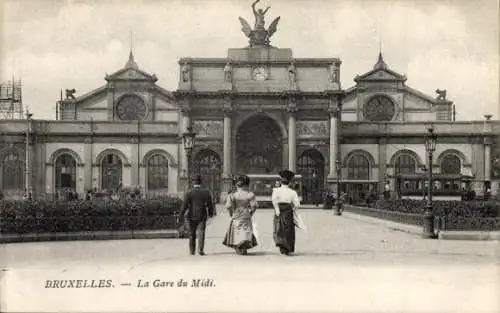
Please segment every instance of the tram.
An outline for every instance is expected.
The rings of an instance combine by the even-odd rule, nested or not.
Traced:
[[[249,190],[255,194],[260,207],[272,207],[271,199],[272,191],[275,186],[276,182],[280,180],[280,176],[275,174],[249,174],[250,182]],[[290,185],[294,190],[296,190],[299,196],[299,200],[302,201],[302,175],[295,175]]]

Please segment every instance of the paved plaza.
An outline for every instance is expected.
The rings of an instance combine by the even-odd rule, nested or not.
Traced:
[[[297,254],[292,257],[282,256],[274,246],[272,238],[272,210],[261,210],[256,215],[259,246],[249,251],[249,256],[240,256],[221,244],[230,217],[219,206],[219,214],[209,225],[207,231],[206,256],[189,256],[185,239],[118,240],[102,241],[50,242],[7,244],[0,246],[3,275],[2,283],[4,311],[41,311],[36,308],[47,308],[68,311],[110,310],[115,311],[183,311],[187,310],[222,311],[343,311],[367,311],[444,312],[498,312],[500,305],[497,295],[499,279],[498,241],[459,241],[425,240],[417,236],[352,218],[346,213],[342,216],[334,216],[331,211],[315,210],[303,210],[301,214],[308,227],[308,232],[297,231]],[[111,288],[70,289],[44,288],[48,280],[72,280],[112,280]],[[192,279],[206,279],[207,287],[176,287],[180,279],[192,283]],[[162,287],[152,286],[155,280],[163,282]],[[277,302],[284,294],[289,294],[286,301]]]

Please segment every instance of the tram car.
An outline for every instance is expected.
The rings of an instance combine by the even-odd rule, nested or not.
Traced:
[[[264,208],[272,208],[271,197],[273,189],[280,180],[280,176],[276,174],[249,174],[250,182],[249,190],[253,192],[256,196],[256,200],[259,202],[259,207]],[[294,190],[296,190],[299,196],[299,200],[302,201],[302,176],[296,174],[290,185]]]

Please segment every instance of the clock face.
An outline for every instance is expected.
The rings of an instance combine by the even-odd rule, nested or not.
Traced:
[[[141,98],[135,95],[130,95],[122,98],[119,102],[116,108],[117,114],[120,120],[141,120],[145,118],[146,114],[146,106]]]
[[[265,80],[268,78],[268,73],[269,75],[267,68],[266,68],[262,66],[257,66],[259,67],[254,68],[253,73],[253,78],[260,81]]]

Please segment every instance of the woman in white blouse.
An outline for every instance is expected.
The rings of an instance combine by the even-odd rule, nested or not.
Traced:
[[[288,170],[284,170],[279,173],[281,180],[281,186],[277,188],[274,188],[272,195],[272,203],[275,211],[274,224],[274,233],[273,235],[276,246],[279,247],[281,254],[290,255],[295,251],[295,233],[294,212],[300,205],[300,201],[297,192],[289,187],[289,185],[296,174]]]

